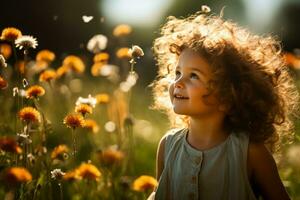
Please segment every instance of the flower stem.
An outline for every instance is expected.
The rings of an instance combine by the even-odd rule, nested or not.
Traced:
[[[76,145],[76,139],[75,128],[72,128],[72,132],[73,144],[73,156],[75,157],[77,152]]]

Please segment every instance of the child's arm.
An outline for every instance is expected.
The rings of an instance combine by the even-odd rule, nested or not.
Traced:
[[[274,158],[263,144],[251,143],[250,142],[248,150],[248,164],[250,168],[251,174],[251,179],[255,185],[258,189],[263,198],[263,199],[270,200],[280,199],[281,200],[290,200],[290,199],[281,181]]]
[[[165,142],[166,138],[164,137],[163,136],[159,143],[157,150],[156,163],[156,178],[159,182],[159,179],[163,170],[164,166],[164,156],[165,146]]]

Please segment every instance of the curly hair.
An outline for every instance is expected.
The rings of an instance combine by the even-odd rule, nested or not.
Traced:
[[[251,142],[263,142],[272,153],[278,152],[282,144],[292,142],[295,130],[294,129],[293,119],[299,116],[299,94],[292,75],[287,67],[284,59],[280,42],[273,36],[269,35],[259,36],[229,20],[224,20],[222,14],[218,15],[210,15],[200,11],[185,18],[180,19],[173,16],[168,17],[166,22],[161,28],[160,36],[154,40],[153,49],[158,66],[158,74],[151,86],[153,90],[154,99],[153,108],[166,111],[173,127],[188,125],[188,117],[177,115],[173,112],[171,103],[169,97],[168,89],[175,76],[175,69],[181,52],[186,48],[190,48],[197,52],[209,62],[212,68],[213,78],[209,83],[209,92],[217,91],[217,97],[222,104],[229,105],[229,109],[224,119],[225,129],[236,132],[243,131],[249,133]]]

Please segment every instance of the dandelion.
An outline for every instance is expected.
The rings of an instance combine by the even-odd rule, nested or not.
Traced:
[[[25,72],[25,61],[24,60],[20,60],[16,62],[15,65],[16,69],[22,74],[26,73]]]
[[[55,54],[51,51],[46,49],[44,50],[42,50],[37,53],[36,57],[36,61],[44,61],[48,63],[52,62],[55,58]]]
[[[95,120],[89,119],[85,119],[85,121],[83,127],[84,128],[88,129],[89,130],[93,133],[97,133],[99,131],[99,127],[96,122]]]
[[[51,174],[51,178],[55,180],[61,180],[66,173],[65,173],[60,169],[55,169],[50,172]]]
[[[99,158],[102,163],[107,165],[120,164],[120,163],[124,158],[124,154],[123,152],[112,147],[109,148],[99,153]]]
[[[8,84],[6,80],[4,80],[0,75],[0,89],[4,89],[7,88]]]
[[[16,28],[12,27],[8,27],[8,28],[3,29],[1,36],[1,39],[4,40],[10,41],[14,41],[20,37],[22,36],[22,34],[20,30]]]
[[[63,65],[68,67],[77,73],[81,73],[84,72],[85,68],[85,66],[82,60],[78,56],[72,55],[70,55],[66,57],[63,61]]]
[[[21,148],[18,144],[15,139],[7,137],[2,137],[4,138],[0,138],[0,149],[7,152],[17,153],[18,154],[22,153],[22,149]]]
[[[81,104],[85,104],[89,105],[94,108],[95,108],[96,102],[97,104],[97,99],[93,97],[89,94],[87,98],[79,97],[76,102],[76,104],[75,102],[76,106]]]
[[[10,167],[6,172],[4,176],[5,176],[5,180],[9,183],[13,185],[20,184],[20,183],[24,183],[28,182],[32,180],[32,176],[29,171],[25,168],[21,167]]]
[[[130,55],[134,58],[138,58],[142,56],[144,56],[144,52],[143,51],[139,46],[135,45],[134,44],[130,50],[129,48]]]
[[[77,173],[79,177],[84,178],[82,179],[86,179],[97,180],[98,181],[101,176],[101,172],[99,171],[97,167],[89,163],[84,163],[80,165],[76,170]]]
[[[91,16],[88,16],[84,15],[83,17],[82,15],[82,18],[84,22],[84,23],[88,23],[95,17]]]
[[[132,31],[132,30],[131,26],[130,26],[126,24],[121,24],[117,26],[116,26],[113,31],[113,35],[116,37],[119,37],[129,35]]]
[[[90,105],[86,104],[80,104],[75,107],[75,112],[77,113],[81,113],[84,117],[87,113],[91,114],[92,112],[92,107]]]
[[[53,70],[46,70],[42,72],[39,76],[39,81],[42,82],[49,82],[57,77],[57,75],[55,71]]]
[[[29,87],[26,91],[26,97],[29,98],[38,98],[39,96],[43,96],[45,93],[45,91],[43,87],[36,85]]]
[[[15,43],[16,47],[20,49],[21,51],[24,47],[24,49],[28,49],[31,48],[35,49],[38,45],[36,38],[33,37],[28,35],[24,35],[26,36],[22,36],[15,40]]]
[[[150,176],[144,175],[143,175],[139,177],[133,182],[133,190],[140,192],[142,192],[154,190],[155,187],[157,187],[158,183],[156,179]]]
[[[93,59],[93,60],[95,63],[99,62],[103,63],[101,62],[107,62],[109,58],[109,54],[107,53],[99,53],[95,55]]]
[[[59,67],[56,71],[57,77],[61,77],[68,73],[70,70],[70,68],[66,66],[62,65],[64,66]]]
[[[119,48],[116,53],[117,58],[122,59],[128,59],[132,58],[131,54],[130,49],[126,47],[121,47],[123,48]]]
[[[65,156],[63,156],[69,152],[69,148],[65,145],[59,145],[55,147],[51,153],[51,159],[53,159],[64,160]]]
[[[69,128],[70,128],[74,129],[78,127],[82,127],[84,124],[84,117],[83,119],[82,115],[78,114],[70,114],[68,115],[64,118],[63,123]]]
[[[98,53],[105,49],[107,45],[107,41],[108,41],[107,37],[101,34],[99,34],[94,36],[88,41],[87,48],[88,50],[93,53]]]
[[[25,123],[36,122],[40,122],[41,117],[40,114],[35,108],[31,107],[25,107],[21,109],[18,114],[20,119],[23,121],[27,122]]]
[[[101,94],[97,94],[95,97],[97,100],[97,104],[105,104],[109,102],[110,100],[110,98],[108,94],[104,93],[99,93]]]
[[[79,180],[82,178],[80,177],[79,176],[76,170],[72,170],[72,171],[67,172],[63,175],[62,179],[66,181],[72,181]]]
[[[7,66],[7,64],[3,55],[0,54],[0,67],[2,67],[6,68]]]
[[[0,54],[2,54],[5,59],[7,59],[11,56],[12,50],[11,46],[9,44],[3,43],[4,44],[0,44]]]
[[[96,62],[98,63],[94,63],[91,68],[91,74],[94,76],[99,76],[100,74],[101,69],[105,64],[101,62]]]

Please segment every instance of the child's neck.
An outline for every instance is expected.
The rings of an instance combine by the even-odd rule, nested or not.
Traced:
[[[230,135],[223,128],[223,119],[206,120],[194,118],[190,118],[190,122],[189,131],[187,139],[188,143],[195,148],[199,150],[206,150],[214,147],[223,142]]]

